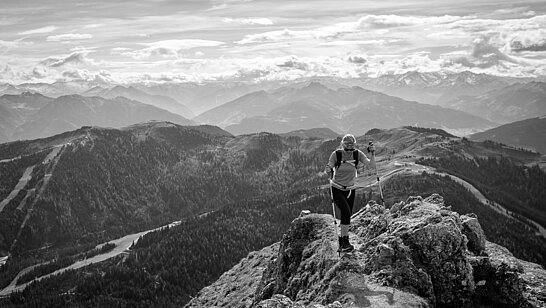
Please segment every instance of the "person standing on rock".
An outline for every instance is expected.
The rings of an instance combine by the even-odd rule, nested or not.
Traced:
[[[326,165],[325,172],[329,175],[330,181],[332,198],[335,204],[339,208],[341,215],[340,231],[339,240],[339,251],[344,252],[352,251],[355,248],[350,244],[348,234],[355,197],[355,188],[354,183],[357,176],[357,170],[359,162],[371,168],[375,168],[375,155],[373,155],[375,148],[371,142],[367,149],[369,153],[373,153],[371,161],[362,151],[355,148],[356,144],[356,138],[351,134],[346,134],[341,141],[341,148],[332,152]]]

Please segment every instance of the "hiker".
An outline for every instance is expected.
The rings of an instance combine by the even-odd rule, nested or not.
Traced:
[[[359,163],[363,163],[371,168],[375,168],[375,157],[373,154],[376,149],[371,141],[367,149],[373,155],[371,160],[361,151],[355,148],[356,142],[356,138],[351,134],[346,134],[341,141],[341,149],[333,151],[326,166],[325,171],[329,176],[330,180],[332,197],[333,201],[340,211],[341,215],[339,242],[339,251],[347,252],[355,249],[349,242],[349,238],[348,234],[355,196],[355,191],[354,182],[357,175],[357,170]]]

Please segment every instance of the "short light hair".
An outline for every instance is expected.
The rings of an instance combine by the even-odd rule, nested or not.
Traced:
[[[347,135],[344,135],[341,141],[342,143],[346,141],[350,141],[354,143],[356,143],[356,139],[354,135],[350,134],[345,134]]]

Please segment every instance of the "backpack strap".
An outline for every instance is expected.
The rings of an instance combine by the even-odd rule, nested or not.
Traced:
[[[341,164],[342,162],[342,151],[344,151],[339,149],[337,150],[336,151],[336,162],[334,168],[337,170]],[[353,153],[353,155],[354,165],[356,169],[359,161],[359,155],[358,150],[354,150]]]
[[[337,170],[341,164],[342,156],[342,150],[338,150],[340,149],[336,150],[336,162],[334,168]]]

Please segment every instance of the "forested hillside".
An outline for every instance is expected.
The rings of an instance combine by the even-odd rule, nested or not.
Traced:
[[[249,253],[280,240],[290,223],[302,209],[308,209],[314,212],[327,213],[329,209],[327,196],[320,194],[300,202],[289,201],[305,196],[305,191],[295,191],[288,195],[279,195],[261,200],[244,201],[230,204],[218,211],[197,219],[193,219],[177,227],[149,234],[139,241],[127,258],[93,266],[81,271],[72,271],[62,275],[28,287],[23,293],[11,296],[11,303],[39,303],[45,300],[53,305],[68,305],[68,303],[78,303],[86,307],[106,306],[157,307],[181,307],[202,288],[211,283]],[[52,298],[51,290],[62,293],[72,290],[73,294]]]
[[[537,166],[527,167],[516,164],[511,160],[503,157],[499,158],[475,158],[471,160],[462,158],[456,155],[449,155],[451,156],[418,160],[417,163],[434,167],[439,171],[446,172],[452,174],[469,182],[483,193],[488,199],[493,200],[513,212],[534,220],[538,222],[543,226],[546,226],[546,174]]]
[[[64,138],[48,189],[36,200],[41,208],[35,210],[21,236],[24,245],[17,245],[6,265],[0,268],[0,285],[5,286],[23,269],[31,265],[49,261],[22,278],[27,280],[94,253],[94,245],[128,233],[149,229],[177,220],[181,220],[181,225],[146,234],[127,252],[111,260],[42,280],[3,300],[2,304],[29,306],[37,305],[94,307],[98,306],[165,307],[181,307],[202,288],[208,285],[250,252],[279,241],[293,219],[304,209],[319,213],[331,213],[329,190],[319,188],[328,182],[321,172],[332,150],[339,145],[340,139],[324,139],[283,136],[267,133],[235,136],[209,126],[191,128],[162,123],[151,123],[118,130],[87,128]],[[450,136],[441,131],[418,128],[408,128],[389,131],[375,130],[365,136],[365,140],[378,140],[378,152],[383,166],[398,156],[408,160],[417,152],[441,154],[439,158],[418,161],[459,176],[475,185],[493,200],[511,194],[533,194],[527,199],[518,198],[519,208],[544,212],[541,201],[544,173],[501,157],[508,149],[478,146],[473,151],[494,154],[495,159],[480,158],[465,160],[473,143]],[[522,259],[545,264],[546,242],[532,229],[515,219],[501,215],[480,203],[463,187],[447,178],[424,173],[395,177],[382,184],[387,207],[412,195],[441,194],[457,213],[476,213],[489,240],[505,246]],[[14,179],[4,185],[5,195],[27,167],[37,164],[31,181],[40,181],[51,169],[49,165],[39,166],[49,149],[31,156],[28,149],[39,145],[26,143],[9,150],[14,155],[26,154],[17,164],[0,166],[13,169]],[[358,191],[355,212],[370,199],[379,200],[377,190]],[[12,228],[21,222],[22,216],[14,199],[1,214],[11,214]],[[443,157],[444,153],[455,153],[454,157]]]
[[[339,141],[310,140],[297,137],[282,137],[267,133],[235,137],[221,130],[208,127],[191,128],[153,123],[122,130],[83,128],[76,140],[64,144],[49,184],[42,195],[35,196],[35,206],[6,265],[0,268],[0,286],[5,287],[19,271],[28,266],[52,260],[77,260],[97,244],[129,233],[153,228],[177,220],[190,220],[196,215],[208,213],[238,202],[267,202],[271,207],[277,205],[281,199],[284,203],[300,201],[303,195],[316,194],[315,188],[323,181],[318,174],[330,151]],[[24,216],[16,208],[20,199],[13,199],[1,216],[12,223],[2,225],[6,250],[12,246]],[[30,157],[15,164],[1,165],[18,170],[13,177],[15,183],[26,166],[39,163],[42,155],[29,161]],[[34,172],[31,181],[42,180],[45,170]],[[291,198],[284,196],[302,189],[306,192]],[[30,181],[23,191],[23,195],[32,187]],[[46,243],[48,249],[35,249]],[[19,149],[21,153],[28,149],[28,145]],[[6,187],[13,187],[13,183],[6,181]],[[198,258],[204,257],[199,253],[195,253]]]

